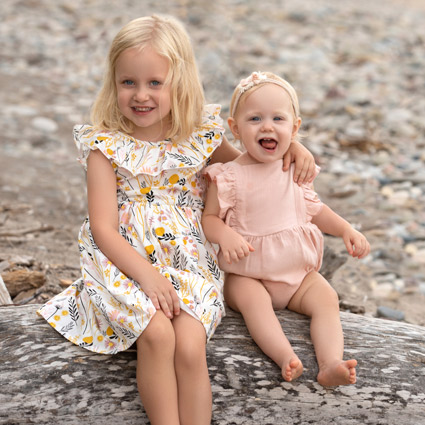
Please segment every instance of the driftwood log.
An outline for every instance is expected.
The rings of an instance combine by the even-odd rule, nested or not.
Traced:
[[[359,359],[357,385],[323,389],[316,381],[317,366],[309,333],[309,320],[305,317],[288,311],[280,312],[279,317],[288,336],[305,366],[305,372],[296,382],[288,383],[279,378],[279,369],[258,349],[249,336],[240,315],[229,311],[208,346],[208,361],[214,400],[212,423],[217,425],[316,424],[360,425],[377,424],[417,425],[425,424],[425,327],[361,316],[350,313],[341,313],[345,336],[346,355]],[[0,423],[9,425],[34,424],[76,424],[92,425],[115,424],[132,425],[149,424],[138,396],[135,377],[136,351],[132,349],[114,356],[94,354],[67,341],[35,313],[37,305],[0,307],[0,349],[1,363],[0,386]]]

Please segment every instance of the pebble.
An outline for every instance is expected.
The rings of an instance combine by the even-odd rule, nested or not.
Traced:
[[[391,320],[402,321],[405,319],[405,315],[403,312],[384,306],[379,306],[377,310],[377,316]]]
[[[294,85],[299,94],[303,119],[304,143],[316,156],[322,170],[315,183],[321,198],[349,221],[362,229],[371,242],[372,254],[359,264],[364,265],[359,281],[365,297],[377,304],[374,314],[382,315],[381,303],[392,297],[392,302],[403,299],[415,289],[419,298],[405,312],[407,321],[425,325],[425,166],[425,57],[423,53],[425,12],[424,2],[395,0],[357,1],[305,0],[301,2],[283,2],[279,0],[263,0],[260,8],[255,0],[222,0],[218,2],[198,2],[158,0],[109,2],[107,8],[101,0],[82,1],[48,0],[41,2],[8,0],[2,3],[2,24],[0,30],[0,82],[4,81],[0,97],[2,108],[0,123],[3,130],[2,152],[35,157],[47,151],[51,158],[65,157],[70,148],[70,134],[61,132],[76,123],[87,121],[88,111],[101,82],[106,53],[112,38],[123,24],[136,17],[165,11],[178,17],[184,22],[192,39],[208,102],[222,103],[224,119],[227,115],[232,90],[241,77],[255,70],[269,70],[284,76]],[[347,276],[356,271],[359,263],[348,262],[345,266]],[[0,190],[11,185],[0,181]],[[383,281],[382,269],[388,270]]]

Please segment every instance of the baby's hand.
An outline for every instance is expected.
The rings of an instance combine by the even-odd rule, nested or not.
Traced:
[[[342,236],[348,252],[351,256],[356,257],[360,259],[368,255],[370,251],[370,245],[365,236],[361,233],[357,231],[350,226],[347,230]]]
[[[243,258],[248,256],[250,252],[254,252],[254,248],[242,236],[232,229],[229,228],[223,235],[219,241],[220,249],[223,255],[226,262],[230,264],[233,262],[237,262]]]

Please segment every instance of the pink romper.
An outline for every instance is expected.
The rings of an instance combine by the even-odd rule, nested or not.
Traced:
[[[311,223],[312,217],[321,211],[323,204],[312,188],[312,184],[300,186],[293,181],[293,165],[287,173],[282,171],[283,161],[279,160],[271,163],[241,165],[235,162],[211,165],[204,171],[218,187],[218,196],[220,208],[219,215],[227,224],[244,237],[256,249],[242,260],[228,264],[219,251],[218,258],[220,268],[226,272],[261,280],[266,287],[274,283],[286,283],[283,308],[287,305],[307,274],[312,271],[318,271],[321,267],[323,252],[323,235],[317,226]]]

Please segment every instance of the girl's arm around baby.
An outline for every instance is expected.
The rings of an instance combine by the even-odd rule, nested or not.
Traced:
[[[312,222],[314,224],[324,233],[342,238],[349,254],[354,257],[363,258],[370,253],[370,245],[365,236],[353,228],[347,221],[337,214],[327,206],[323,204],[323,207],[319,214],[313,217]]]
[[[202,218],[202,225],[204,233],[208,240],[213,243],[219,244],[222,253],[225,259],[230,265],[231,261],[236,262],[249,255],[250,252],[254,251],[253,247],[238,233],[228,226],[219,216],[220,207],[219,206],[217,186],[214,182],[210,182],[209,185],[204,212]]]

